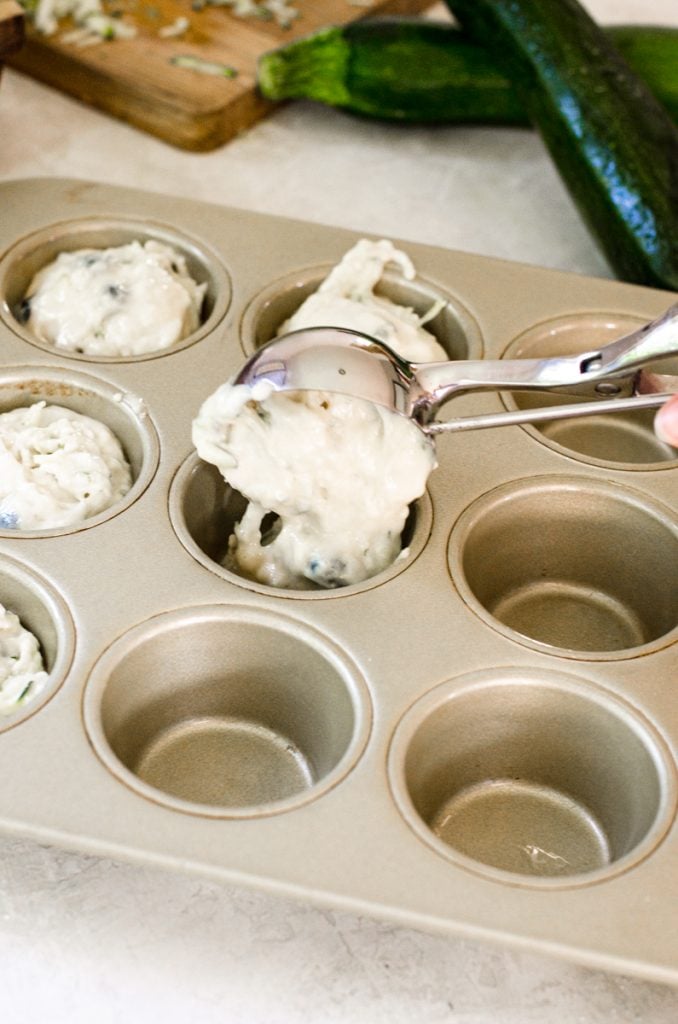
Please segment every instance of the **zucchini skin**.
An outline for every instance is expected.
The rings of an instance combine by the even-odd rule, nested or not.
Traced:
[[[500,74],[483,48],[465,39],[453,27],[419,19],[384,18],[357,21],[342,27],[329,27],[262,56],[258,64],[258,86],[263,95],[274,100],[304,97],[373,117],[408,121],[441,122],[449,121],[518,124],[528,121],[508,80]]]
[[[576,0],[447,0],[447,5],[471,38],[484,44],[513,85],[533,124],[537,127],[568,190],[617,276],[630,282],[678,291],[678,132],[668,114]]]
[[[366,18],[341,27],[327,27],[261,56],[258,66],[258,90],[271,101],[304,97],[372,118],[420,123],[476,123],[525,126],[531,123],[515,91],[484,47],[474,43],[455,26],[418,18]],[[635,72],[643,78],[678,123],[678,29],[653,26],[610,26],[604,30]]]

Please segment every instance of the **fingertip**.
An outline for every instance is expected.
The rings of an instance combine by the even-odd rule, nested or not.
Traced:
[[[654,431],[659,440],[674,447],[678,447],[678,395],[668,401],[665,405],[660,408],[655,417],[654,424]]]

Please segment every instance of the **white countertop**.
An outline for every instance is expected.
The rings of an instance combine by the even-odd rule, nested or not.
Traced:
[[[403,1024],[413,1021],[456,1024],[674,1024],[678,1018],[678,990],[574,966],[537,955],[438,936],[207,881],[41,846],[25,838],[0,838],[0,1015],[4,1024],[155,1021],[248,1024]],[[531,131],[471,128],[406,128],[374,124],[302,103],[287,107],[222,149],[203,155],[181,152],[6,69],[0,84],[0,179],[61,175],[127,185],[350,228],[369,235],[402,238],[600,276],[611,276],[551,165],[538,136]],[[587,0],[587,7],[602,21],[678,24],[677,0]]]

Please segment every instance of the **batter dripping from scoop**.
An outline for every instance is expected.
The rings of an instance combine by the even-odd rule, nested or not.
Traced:
[[[382,571],[401,555],[401,536],[411,503],[423,494],[428,476],[436,464],[434,444],[411,421],[362,400],[325,392],[286,394],[226,383],[205,401],[193,425],[193,440],[200,457],[218,467],[225,480],[250,502],[230,541],[227,563],[240,573],[272,586],[296,589],[318,586],[329,588],[360,582]],[[433,336],[422,328],[422,320],[413,311],[372,293],[387,264],[394,263],[410,278],[415,274],[411,262],[388,241],[359,241],[319,288],[281,328],[281,333],[307,326],[331,325],[350,328],[378,336],[407,357],[433,361],[446,355]],[[264,529],[264,520],[272,512],[277,517],[271,532]]]

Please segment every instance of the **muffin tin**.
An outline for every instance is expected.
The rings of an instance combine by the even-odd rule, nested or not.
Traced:
[[[47,398],[104,420],[121,439],[133,467],[134,485],[122,503],[74,530],[0,534],[0,600],[13,607],[41,641],[52,683],[40,700],[0,723],[0,826],[4,831],[107,856],[130,858],[389,918],[409,925],[536,949],[590,965],[676,983],[675,909],[678,896],[678,718],[674,690],[678,669],[678,453],[653,437],[651,413],[618,414],[565,423],[468,432],[438,438],[438,466],[407,520],[402,556],[383,575],[338,590],[280,591],[240,578],[222,564],[228,533],[245,504],[191,448],[191,423],[202,401],[270,335],[359,237],[353,232],[81,181],[38,179],[0,184],[1,409]],[[441,294],[448,302],[430,326],[453,359],[569,354],[604,343],[664,311],[675,297],[663,292],[400,242],[419,272],[414,284],[387,274],[383,293],[424,311]],[[16,312],[29,277],[63,248],[120,244],[134,237],[163,239],[185,252],[194,277],[208,282],[204,323],[195,335],[165,353],[111,360],[55,352],[31,338]],[[456,415],[560,401],[553,395],[484,394],[456,398],[443,412]]]

